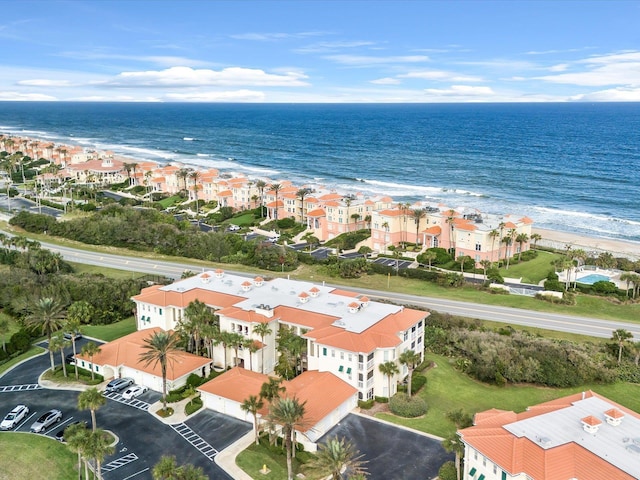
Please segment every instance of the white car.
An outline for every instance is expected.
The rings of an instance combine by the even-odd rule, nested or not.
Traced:
[[[27,416],[29,412],[29,408],[24,405],[17,405],[13,410],[6,415],[0,424],[0,430],[9,430],[15,428],[18,424],[21,421]]]
[[[228,231],[238,231],[242,228],[239,226],[234,224],[230,224],[228,227]]]
[[[128,400],[136,397],[146,392],[147,392],[148,388],[145,386],[135,385],[133,385],[129,387],[122,393],[123,400],[124,399]]]
[[[55,423],[59,423],[62,419],[62,412],[56,409],[52,409],[42,415],[33,423],[31,427],[31,431],[35,433],[42,433],[46,431],[46,429]]]

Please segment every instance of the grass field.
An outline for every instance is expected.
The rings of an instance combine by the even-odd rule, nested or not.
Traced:
[[[65,445],[48,437],[30,434],[7,432],[0,432],[0,480],[18,480],[44,478],[51,480],[68,480],[77,478],[77,456]]]
[[[92,265],[73,262],[67,262],[71,264],[76,274],[98,274],[103,275],[106,277],[117,279],[139,278],[145,275],[144,273],[123,270],[99,266]]]
[[[129,334],[137,330],[134,316],[126,319],[109,325],[86,325],[81,328],[84,335],[102,340],[108,342]]]
[[[447,412],[460,409],[472,415],[478,412],[493,408],[523,412],[526,407],[581,391],[592,390],[635,411],[640,411],[640,385],[625,383],[619,383],[608,385],[586,385],[579,387],[560,389],[533,386],[509,385],[505,387],[499,387],[478,382],[454,369],[446,357],[429,354],[425,358],[434,362],[436,366],[427,372],[427,385],[418,393],[427,403],[429,410],[425,416],[415,419],[407,419],[388,414],[377,414],[380,418],[402,425],[443,437],[447,436],[455,432],[455,425],[446,418]]]
[[[236,464],[254,479],[267,479],[279,480],[287,477],[286,454],[277,454],[272,452],[262,445],[257,446],[253,442],[252,445],[238,455],[236,459]],[[294,472],[297,473],[303,472],[306,479],[315,480],[325,477],[316,473],[312,472],[298,461],[294,460]],[[303,458],[308,461],[310,454],[306,452],[298,453],[298,457]],[[266,475],[260,471],[265,464],[270,471]]]
[[[35,356],[44,352],[45,352],[45,349],[36,346],[32,346],[28,351],[20,355],[1,365],[0,366],[0,375],[11,368],[15,365],[22,361]]]
[[[510,265],[508,269],[502,268],[498,271],[502,277],[515,278],[521,278],[523,283],[537,284],[542,280],[546,278],[548,274],[553,269],[551,262],[563,255],[542,251],[538,251],[538,256],[534,259],[514,265]]]

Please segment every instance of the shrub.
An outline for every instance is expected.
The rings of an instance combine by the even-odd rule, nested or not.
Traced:
[[[278,228],[283,229],[293,228],[294,227],[296,223],[294,218],[283,218],[285,219],[281,219],[277,220],[277,224]]]
[[[411,391],[412,395],[415,395],[427,382],[427,378],[423,375],[414,375],[416,374],[412,375],[411,387]]]
[[[389,398],[387,397],[381,397],[375,396],[374,398],[375,402],[380,403],[387,403],[389,402]]]
[[[12,335],[8,344],[7,345],[7,349],[10,354],[15,353],[19,354],[28,351],[31,346],[31,337],[28,332],[22,329]]]
[[[358,402],[358,406],[363,409],[365,409],[367,410],[372,408],[375,402],[374,399],[371,399],[366,401],[360,400]]]
[[[427,406],[425,401],[420,397],[409,397],[404,393],[398,393],[392,397],[389,403],[389,407],[392,413],[407,418],[415,418],[424,415],[427,411]]]
[[[443,464],[440,468],[438,472],[438,478],[441,480],[457,480],[457,472],[455,464],[453,461],[448,461]]]
[[[206,379],[201,377],[194,373],[193,373],[191,374],[190,374],[186,381],[186,385],[189,386],[196,388],[203,384],[206,380]]]
[[[186,415],[190,415],[201,408],[202,408],[203,404],[203,400],[199,397],[197,397],[185,405],[185,413]]]

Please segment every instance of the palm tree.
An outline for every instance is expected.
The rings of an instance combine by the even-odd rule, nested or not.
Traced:
[[[534,243],[533,248],[536,249],[537,249],[537,245],[538,241],[542,240],[542,236],[538,233],[532,233],[530,237],[530,238]]]
[[[393,376],[399,373],[399,369],[397,365],[394,361],[388,361],[383,363],[379,364],[379,370],[383,375],[387,377],[388,381],[388,398],[391,399],[392,395],[391,381]]]
[[[311,193],[311,189],[307,187],[306,187],[299,189],[296,194],[296,195],[301,201],[301,223],[304,224],[305,222],[305,218],[304,201],[307,196]]]
[[[270,188],[273,193],[274,191],[275,197],[275,220],[278,220],[278,194],[281,189],[282,189],[282,185],[278,183],[274,183],[276,184],[272,184]]]
[[[255,184],[260,194],[260,208],[261,206],[260,213],[262,219],[264,212],[264,190],[267,185],[265,181],[261,180],[257,180]]]
[[[456,250],[454,229],[455,225],[455,210],[451,209],[446,212],[448,216],[447,215],[446,223],[449,224],[450,230],[450,240],[449,238],[450,247],[449,249],[455,259],[455,250]]]
[[[487,280],[487,269],[491,267],[492,266],[492,262],[489,260],[485,259],[480,261],[480,265],[482,266],[483,270],[484,281],[486,282]]]
[[[437,257],[437,253],[431,250],[426,250],[422,255],[422,259],[427,261],[430,272],[432,269],[432,263]]]
[[[77,354],[76,345],[77,334],[81,332],[81,325],[83,320],[88,324],[94,313],[94,309],[87,301],[78,301],[71,304],[68,309],[66,323],[65,325],[66,331],[70,331],[74,358]],[[77,362],[74,362],[76,381],[79,378]]]
[[[249,370],[253,371],[252,360],[253,359],[253,355],[259,348],[257,341],[251,338],[248,338],[243,340],[242,344],[242,348],[248,350],[249,352],[249,360],[250,366]]]
[[[268,381],[262,384],[259,394],[261,398],[265,399],[271,404],[275,399],[279,398],[280,393],[284,393],[286,390],[284,386],[282,386],[283,379],[281,378],[270,377]]]
[[[296,427],[301,425],[304,417],[306,401],[302,403],[295,397],[278,399],[271,406],[270,416],[276,424],[281,425],[285,444],[287,461],[287,480],[293,480],[293,467],[292,463],[293,443],[293,437]]]
[[[206,325],[211,323],[212,319],[212,315],[206,304],[196,299],[187,306],[184,311],[184,317],[180,323],[180,329],[189,336],[189,345],[193,344],[196,355],[200,355],[200,346],[202,334],[202,330]]]
[[[191,169],[187,168],[181,168],[176,173],[176,177],[183,180],[183,184],[184,186],[183,191],[187,192],[187,178],[189,177]]]
[[[82,461],[85,456],[87,444],[89,440],[90,432],[86,427],[86,423],[78,423],[67,426],[64,431],[64,438],[68,447],[78,455],[78,479],[81,480],[82,474],[81,465]],[[89,479],[88,470],[88,466],[85,459],[85,478]]]
[[[146,350],[140,354],[140,360],[147,366],[151,365],[154,367],[160,363],[162,378],[163,390],[162,392],[163,410],[166,411],[167,376],[167,367],[173,364],[180,349],[179,344],[179,337],[176,332],[164,331],[156,331],[150,337],[143,339],[144,343],[143,348]]]
[[[421,219],[425,217],[426,216],[426,212],[424,208],[418,208],[412,210],[412,216],[414,220],[416,228],[416,245],[420,244],[419,239],[419,231],[420,223]]]
[[[6,352],[6,345],[5,336],[9,331],[9,322],[7,318],[0,318],[0,337],[2,337],[2,347],[5,352]]]
[[[93,381],[94,379],[93,357],[101,351],[100,347],[94,342],[88,342],[83,346],[81,350],[81,354],[89,357],[90,361],[91,371],[91,375]]]
[[[461,458],[464,453],[464,444],[461,439],[457,433],[452,433],[442,441],[442,446],[447,452],[451,452],[455,453],[456,478],[459,480],[461,472]]]
[[[348,472],[349,478],[353,478],[353,475],[366,475],[366,461],[362,460],[363,456],[359,451],[355,449],[354,445],[344,438],[330,438],[324,443],[319,445],[319,449],[310,465],[312,469],[321,472],[323,476],[329,474],[332,480],[342,480],[346,478],[343,474]]]
[[[520,261],[523,248],[523,244],[529,241],[529,236],[525,233],[524,232],[519,234],[515,237],[515,241],[519,244],[519,249],[518,260]]]
[[[89,435],[87,446],[87,455],[94,459],[96,463],[95,472],[99,480],[102,480],[101,464],[106,456],[113,453],[114,448],[111,444],[112,439],[110,434],[109,434],[103,430],[96,430]]]
[[[456,262],[460,264],[461,270],[461,274],[465,273],[464,272],[464,267],[468,260],[472,260],[470,256],[466,255],[462,255],[455,259]]]
[[[506,244],[505,245],[505,249],[506,269],[510,268],[509,267],[509,262],[511,254],[510,249],[511,244],[512,246],[513,240],[513,233],[511,232],[516,232],[512,229],[511,229],[506,236],[502,238],[502,243]]]
[[[265,374],[264,367],[264,360],[265,346],[264,341],[265,337],[271,334],[272,330],[268,323],[259,323],[253,327],[253,333],[259,335],[262,345],[262,352],[261,354],[262,358],[261,373]]]
[[[243,344],[245,339],[242,334],[235,332],[229,332],[229,344],[233,346],[235,354],[234,361],[234,367],[237,367],[239,364],[239,349]]]
[[[194,196],[196,204],[196,215],[200,214],[199,213],[198,196],[198,181],[201,177],[201,175],[200,171],[196,170],[194,170],[189,174],[189,178],[193,181],[194,185],[193,186]]]
[[[622,281],[626,281],[626,288],[625,292],[627,297],[629,296],[629,291],[630,285],[633,281],[634,277],[634,273],[630,272],[625,272],[620,275],[620,280]]]
[[[29,313],[25,319],[28,326],[40,327],[42,334],[46,335],[49,345],[51,342],[52,335],[62,327],[65,313],[63,304],[57,299],[50,297],[41,297],[34,300],[28,307]],[[53,349],[49,348],[51,367],[53,373],[54,367]]]
[[[613,332],[612,338],[618,345],[618,364],[620,364],[622,356],[623,349],[625,345],[629,340],[633,338],[633,334],[625,329],[618,329]]]
[[[417,365],[421,360],[420,354],[411,350],[407,350],[400,355],[399,358],[400,363],[407,366],[408,370],[408,376],[407,393],[410,398],[411,395],[411,389],[412,375],[414,370]]]
[[[49,347],[50,351],[58,350],[60,352],[62,368],[63,368],[63,374],[66,379],[67,375],[66,364],[65,360],[64,349],[69,346],[70,342],[64,338],[63,332],[59,332],[50,339]]]
[[[176,480],[178,468],[179,468],[176,462],[176,458],[173,456],[165,456],[163,455],[157,464],[153,467],[152,474],[154,480]]]
[[[241,409],[252,414],[254,418],[254,422],[255,444],[259,446],[259,441],[258,420],[257,416],[258,412],[264,405],[263,399],[254,395],[250,395],[241,405]]]
[[[97,410],[106,403],[106,399],[97,388],[93,387],[81,392],[78,397],[78,402],[77,406],[79,410],[90,410],[92,421],[92,429],[94,433],[97,430],[96,415]]]

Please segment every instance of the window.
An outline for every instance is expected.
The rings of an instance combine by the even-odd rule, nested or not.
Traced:
[[[351,362],[352,362],[352,354],[348,354],[348,361]]]
[[[340,352],[340,359],[343,360],[344,360],[344,352]]]
[[[163,312],[162,308],[159,308],[159,314],[162,315],[163,313]]]
[[[349,367],[348,366],[346,374],[347,373],[349,375],[351,375],[352,369],[353,368]]]
[[[323,356],[327,356],[327,348],[325,347],[324,346],[322,350],[323,352]]]
[[[501,480],[507,480],[507,473],[503,471],[501,476]]]
[[[471,468],[470,472],[469,470],[469,475],[472,476],[474,476],[476,472],[477,471],[475,467],[473,468]]]
[[[476,251],[481,251],[482,249],[482,247],[480,243],[476,243],[475,248]]]
[[[493,467],[493,473],[494,475],[497,474],[497,467],[495,464]]]
[[[339,367],[339,372],[343,372],[344,370],[344,368],[341,364]]]
[[[485,476],[486,475],[482,474],[478,477],[478,480],[485,480]]]
[[[332,348],[331,355],[334,359],[335,357],[335,350],[333,349]]]

